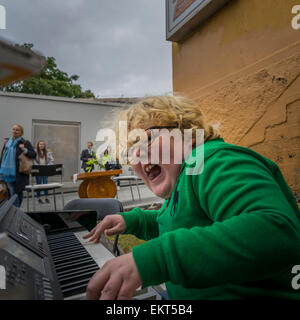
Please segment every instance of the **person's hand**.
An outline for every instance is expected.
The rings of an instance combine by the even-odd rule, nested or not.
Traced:
[[[90,161],[94,158],[88,158],[88,161]]]
[[[89,241],[90,242],[94,243],[98,243],[103,232],[107,235],[113,235],[123,233],[126,229],[126,225],[124,220],[122,216],[120,215],[115,214],[113,215],[109,215],[104,218],[100,223],[98,223],[96,227],[90,231],[87,235],[83,236],[84,239],[90,238]]]
[[[131,298],[135,292],[136,289],[142,285],[142,281],[139,274],[131,252],[108,261],[104,264],[102,268],[95,273],[89,282],[86,293],[86,300],[127,300]]]
[[[25,144],[19,144],[19,147],[23,152],[25,147],[24,145]]]

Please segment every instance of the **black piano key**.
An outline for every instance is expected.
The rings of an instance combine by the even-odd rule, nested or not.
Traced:
[[[61,243],[51,244],[50,246],[52,249],[64,247],[66,245],[77,243],[79,243],[74,240],[67,240],[69,241],[65,241]]]
[[[83,257],[79,257],[75,259],[67,261],[61,261],[55,264],[56,265],[56,269],[58,269],[62,267],[66,267],[70,266],[74,265],[73,266],[83,262],[92,262],[94,261],[92,257],[88,255],[88,256]]]
[[[62,270],[57,273],[58,277],[58,278],[78,272],[81,272],[89,268],[93,267],[97,268],[98,271],[99,267],[95,262],[95,264],[91,263],[88,266],[84,265],[83,266],[79,266],[71,267],[66,270]]]
[[[91,266],[89,267],[77,270],[73,270],[72,273],[69,273],[67,272],[63,274],[61,272],[60,276],[58,276],[59,281],[63,281],[67,279],[71,279],[76,276],[79,275],[83,275],[89,273],[94,273],[98,271],[99,269],[99,267],[97,266]]]
[[[61,289],[64,293],[64,290],[68,290],[67,289],[83,285],[87,286],[88,283],[91,277],[89,276],[85,277],[84,277],[81,279],[68,282],[70,283],[63,284],[61,285]]]
[[[84,273],[80,273],[76,275],[69,276],[59,280],[61,287],[61,288],[65,288],[68,284],[70,286],[77,285],[78,281],[84,280],[88,282],[95,273],[93,270],[91,271],[85,271]]]
[[[81,252],[82,250],[83,249],[77,246],[76,246],[72,248],[68,248],[68,250],[54,251],[52,254],[55,256],[60,256],[60,255],[65,253],[66,252],[77,252],[75,251]]]
[[[83,284],[72,287],[62,290],[63,295],[65,298],[86,292],[87,284],[89,283],[83,283]]]
[[[68,240],[66,239],[71,239],[75,238],[71,235],[73,234],[69,234],[67,235],[64,234],[60,235],[56,235],[56,236],[51,238],[47,238],[49,242],[54,243],[60,241],[62,240],[60,239]]]
[[[59,263],[61,261],[67,261],[75,259],[81,257],[85,256],[89,256],[89,254],[84,252],[80,252],[78,253],[71,253],[63,255],[55,259],[53,259],[55,263]]]
[[[47,238],[50,243],[54,243],[59,242],[63,239],[65,240],[69,239],[73,239],[72,235],[70,234],[68,235],[60,235],[62,236],[56,235],[56,236],[51,238]]]
[[[66,252],[67,250],[71,250],[73,248],[78,248],[78,245],[80,244],[76,243],[71,245],[66,245],[66,247],[64,247],[52,249],[51,250],[53,253]]]
[[[74,251],[66,253],[59,255],[55,255],[57,256],[53,257],[53,261],[55,261],[59,262],[61,260],[68,259],[74,257],[74,260],[77,256],[79,257],[85,255],[90,255],[87,252],[78,250],[79,251]]]
[[[64,232],[66,233],[61,233],[52,235],[48,235],[47,238],[49,242],[54,242],[58,240],[60,241],[61,239],[72,238],[73,234],[70,232]]]
[[[88,259],[85,259],[81,261],[78,261],[74,262],[59,266],[56,267],[56,269],[58,272],[61,271],[66,270],[70,267],[83,266],[83,265],[87,266],[94,261],[90,256]]]
[[[72,232],[65,232],[60,234],[48,235],[48,242],[54,263],[57,275],[61,288],[64,297],[69,297],[73,295],[85,292],[89,281],[93,274],[99,270],[99,267],[95,261],[77,238]]]

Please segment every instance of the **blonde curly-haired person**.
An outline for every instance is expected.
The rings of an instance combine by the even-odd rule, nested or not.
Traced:
[[[297,204],[277,165],[268,159],[249,149],[226,143],[210,124],[206,123],[198,105],[186,98],[177,96],[147,97],[119,114],[117,122],[126,121],[129,133],[136,129],[145,129],[146,138],[141,136],[132,140],[128,139],[127,150],[132,150],[132,166],[135,172],[156,195],[165,199],[160,210],[143,210],[137,207],[131,211],[108,216],[89,233],[84,237],[98,243],[100,235],[104,232],[108,235],[124,233],[129,233],[148,241],[133,248],[132,252],[113,259],[106,263],[90,280],[87,291],[87,299],[130,299],[137,288],[166,283],[169,299],[235,299],[258,298],[300,298],[300,291],[294,290],[291,284],[294,275],[290,272],[294,265],[300,264],[300,217]],[[163,135],[153,135],[154,130],[163,128],[169,131],[177,129],[184,133],[184,129],[203,129],[203,142],[198,145],[194,134],[190,140],[193,150],[189,157],[185,157],[181,141],[171,136],[167,139],[163,139]],[[170,147],[170,163],[164,163],[162,156],[167,140]],[[181,164],[174,160],[181,157]],[[195,155],[196,161],[189,161]],[[200,163],[200,169],[193,172]],[[156,157],[157,162],[151,162]]]

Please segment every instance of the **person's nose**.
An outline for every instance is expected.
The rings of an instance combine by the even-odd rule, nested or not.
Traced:
[[[141,162],[143,164],[147,164],[149,159],[149,154],[147,146],[137,146],[132,155],[132,163],[134,164],[138,164],[136,163]]]
[[[140,157],[141,152],[140,148],[136,148],[135,152],[134,153],[134,157]]]

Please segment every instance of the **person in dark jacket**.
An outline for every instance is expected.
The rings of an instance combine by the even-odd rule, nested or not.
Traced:
[[[89,170],[86,168],[90,166],[86,163],[89,161],[93,158],[94,152],[92,149],[93,148],[93,144],[90,140],[87,144],[87,149],[84,149],[81,154],[80,160],[82,161],[82,165],[81,168],[86,172]],[[94,168],[94,167],[92,164],[92,167],[91,172]]]
[[[9,199],[15,194],[17,194],[17,198],[14,203],[15,207],[20,207],[23,199],[23,193],[25,186],[29,184],[29,174],[19,173],[19,160],[18,158],[22,152],[28,157],[32,159],[36,158],[36,153],[33,148],[30,142],[26,140],[22,137],[24,133],[24,129],[21,125],[17,124],[12,127],[12,134],[5,146],[4,151],[0,160],[1,166],[0,171],[0,175],[2,175],[2,179],[6,182],[9,190]]]

